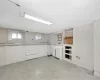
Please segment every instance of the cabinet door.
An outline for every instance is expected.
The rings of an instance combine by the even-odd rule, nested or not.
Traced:
[[[56,58],[60,58],[60,48],[56,48]]]
[[[47,55],[52,55],[52,46],[51,45],[47,45]]]
[[[0,47],[0,66],[6,65],[6,56],[5,47]]]
[[[60,46],[58,46],[54,49],[56,49],[56,57],[60,59],[62,58],[62,47]]]
[[[40,57],[47,56],[47,46],[45,45],[36,45],[32,46],[25,46],[25,50],[26,60]]]
[[[24,46],[18,46],[18,54],[17,61],[25,61],[25,55]]]
[[[18,54],[18,46],[7,46],[6,49],[6,54],[7,60],[7,64],[9,64],[18,62],[18,57],[19,59]]]
[[[55,58],[56,56],[56,50],[54,46],[52,46],[52,54]]]
[[[48,55],[47,54],[47,46],[43,45],[39,45],[41,46],[37,46],[37,51],[40,56],[40,57]]]

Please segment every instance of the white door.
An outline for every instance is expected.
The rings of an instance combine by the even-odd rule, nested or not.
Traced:
[[[6,56],[5,47],[0,47],[0,66],[6,65]]]

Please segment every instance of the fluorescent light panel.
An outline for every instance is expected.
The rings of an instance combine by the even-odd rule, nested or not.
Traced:
[[[31,16],[27,14],[25,14],[25,18],[32,20],[39,22],[46,24],[51,25],[52,23],[38,18]]]

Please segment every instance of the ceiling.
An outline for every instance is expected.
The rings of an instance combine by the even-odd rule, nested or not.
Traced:
[[[100,18],[100,0],[11,0],[21,5],[21,8],[18,7],[14,4],[10,2],[7,1],[9,0],[0,0],[0,25],[3,27],[17,29],[29,31],[35,32],[50,33],[51,33],[72,27],[75,27],[90,23]],[[30,20],[26,19],[22,16],[19,15],[19,11],[21,15],[21,13],[25,12],[35,17],[40,18],[42,19],[50,22],[53,23],[51,26],[49,26],[45,24],[40,23]]]

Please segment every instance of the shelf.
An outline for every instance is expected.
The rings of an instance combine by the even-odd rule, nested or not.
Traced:
[[[64,54],[65,58],[69,59],[70,61],[72,59],[72,55],[65,54],[65,56]]]
[[[66,49],[64,50],[68,50],[72,51],[72,49]]]
[[[65,46],[65,49],[72,49],[72,47],[70,46]]]
[[[73,56],[72,55],[72,54],[65,53],[65,54]]]
[[[73,52],[70,50],[65,50],[65,53],[71,54]]]
[[[64,48],[63,46],[64,50],[64,58],[67,60],[72,61],[72,45],[68,44],[64,44]]]
[[[64,40],[64,44],[73,44],[73,37],[65,37]]]
[[[63,44],[64,46],[68,46],[72,47],[74,45],[72,44]]]

